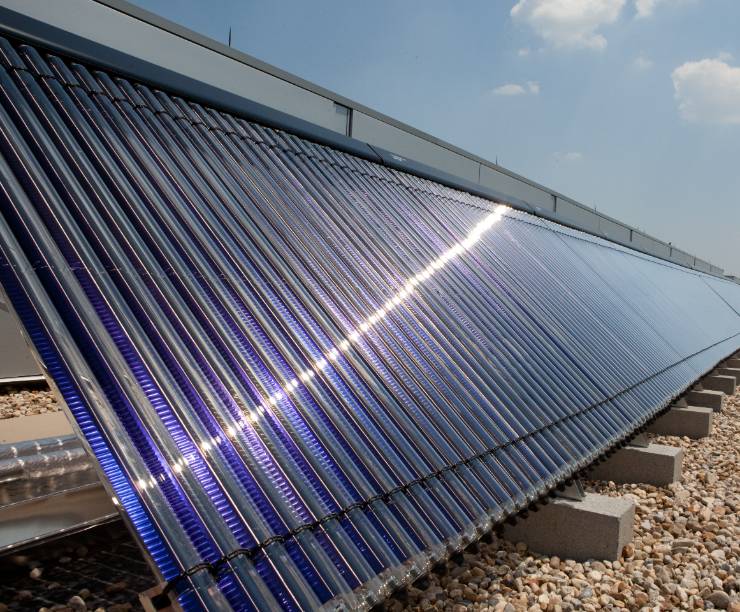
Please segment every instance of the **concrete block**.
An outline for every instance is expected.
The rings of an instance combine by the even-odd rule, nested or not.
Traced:
[[[736,379],[736,384],[740,384],[740,368],[719,367],[715,371],[716,375],[731,376]]]
[[[711,390],[720,391],[728,395],[733,395],[736,387],[736,380],[734,376],[722,375],[711,375],[701,379],[701,384],[704,389]]]
[[[685,395],[688,405],[693,406],[705,407],[710,408],[716,412],[722,411],[722,399],[724,395],[721,391],[708,390],[696,391],[698,390],[693,390],[686,393]]]
[[[730,368],[740,368],[740,358],[734,357],[729,359],[725,362],[724,366]]]
[[[648,426],[648,432],[660,435],[684,436],[695,439],[702,438],[710,435],[714,411],[710,408],[687,406],[674,406]]]
[[[588,473],[588,478],[611,481],[618,483],[642,483],[663,486],[677,482],[681,477],[683,450],[679,448],[657,444],[651,444],[646,447],[626,447],[619,450],[605,461],[591,468]]]
[[[582,501],[555,499],[535,513],[530,513],[526,519],[519,520],[515,526],[505,526],[503,536],[511,542],[525,542],[531,550],[543,554],[581,561],[589,559],[616,560],[620,557],[624,546],[632,540],[633,532],[635,505],[632,500],[589,493]]]

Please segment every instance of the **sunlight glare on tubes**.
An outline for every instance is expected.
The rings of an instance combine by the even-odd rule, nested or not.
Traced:
[[[299,385],[298,380],[306,383],[323,370],[328,367],[330,362],[338,360],[341,352],[347,352],[350,348],[352,343],[356,343],[378,322],[403,303],[403,301],[415,292],[417,286],[426,281],[451,261],[459,257],[476,245],[487,231],[491,229],[502,218],[509,207],[500,204],[494,211],[488,215],[471,230],[465,239],[455,244],[428,265],[419,273],[407,280],[401,289],[366,319],[358,325],[358,329],[353,331],[322,357],[315,362],[313,367],[297,374],[297,377],[285,384],[284,389],[267,398],[267,403],[272,406],[276,406],[279,401],[293,392]],[[256,422],[256,415],[251,414],[251,421]]]
[[[338,360],[342,352],[348,351],[353,343],[357,343],[370,328],[403,303],[403,301],[415,292],[416,287],[427,280],[451,261],[460,256],[477,244],[485,233],[489,230],[501,219],[508,207],[499,205],[494,212],[488,215],[472,229],[465,239],[457,243],[424,268],[421,272],[406,281],[402,288],[364,321],[359,324],[358,329],[353,331],[322,357],[315,362],[313,368],[304,370],[285,384],[283,389],[266,398],[265,404],[275,407],[283,399],[289,396],[300,386],[300,382],[307,383],[320,372],[329,366],[330,362]],[[260,415],[264,415],[266,410],[261,404],[245,415],[253,424],[257,422]],[[218,437],[200,443],[201,449],[207,453],[222,440]],[[153,477],[148,481],[140,477],[137,484],[141,491],[157,485]],[[187,460],[183,458],[171,467],[179,475],[187,465]],[[230,425],[227,432],[230,437],[236,436],[236,431]],[[246,426],[246,421],[240,421],[240,427]]]

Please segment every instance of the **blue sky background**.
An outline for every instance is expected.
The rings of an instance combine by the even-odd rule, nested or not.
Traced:
[[[232,46],[470,151],[553,188],[740,275],[740,3],[736,0],[413,0],[334,1],[262,0],[135,0],[142,7],[224,43],[230,26],[233,30]]]

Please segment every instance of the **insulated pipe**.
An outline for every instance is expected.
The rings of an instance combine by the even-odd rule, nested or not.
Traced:
[[[77,437],[72,435],[58,438],[50,438],[26,441],[0,446],[0,506],[55,493],[61,490],[95,482],[99,480],[90,457],[82,447]]]

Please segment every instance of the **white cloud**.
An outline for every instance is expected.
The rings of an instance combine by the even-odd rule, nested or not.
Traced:
[[[557,152],[553,154],[556,163],[568,163],[577,162],[583,159],[582,153],[578,152]]]
[[[540,84],[534,81],[530,81],[523,85],[511,83],[502,85],[492,90],[493,95],[506,96],[515,96],[528,94],[535,95],[540,94]]]
[[[506,84],[493,89],[493,94],[503,96],[512,96],[523,95],[527,92],[522,85],[516,84]]]
[[[635,0],[635,6],[637,14],[636,16],[640,18],[648,17],[652,15],[654,11],[657,4],[664,0]]]
[[[695,0],[635,0],[636,18],[645,18],[653,15],[657,6],[670,4],[674,5],[679,4],[684,4]]]
[[[719,58],[685,63],[674,70],[672,76],[675,93],[681,116],[688,121],[727,124],[740,124],[740,67],[734,67]]]
[[[528,57],[531,51],[530,48],[526,47],[522,48],[521,48],[517,51],[517,55],[520,57]]]
[[[647,70],[653,67],[654,63],[651,59],[645,56],[639,55],[633,62],[633,66],[637,69],[642,71]]]
[[[549,43],[557,47],[566,47],[602,49],[607,46],[606,38],[596,31],[601,27],[616,22],[627,0],[518,0],[511,13],[513,19],[522,21],[534,29],[536,33]]]

